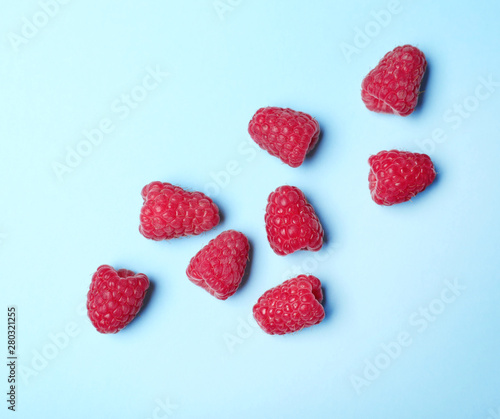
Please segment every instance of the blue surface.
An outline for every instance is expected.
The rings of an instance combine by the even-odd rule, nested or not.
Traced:
[[[2,313],[11,303],[18,306],[18,412],[11,415],[3,402],[0,417],[35,418],[400,418],[500,418],[500,316],[499,253],[500,103],[499,2],[483,2],[287,1],[70,1],[45,13],[39,2],[4,2],[1,15],[0,76],[0,260],[3,286],[0,295]],[[225,215],[220,227],[204,235],[163,243],[148,241],[137,232],[142,187],[155,179],[210,193]],[[408,42],[422,48],[430,64],[420,108],[408,118],[370,113],[360,99],[360,81],[387,51]],[[296,272],[316,274],[324,284],[327,317],[322,324],[290,336],[268,336],[247,319],[258,296]],[[92,274],[102,263],[146,273],[154,283],[149,302],[136,320],[116,336],[97,334],[82,309]],[[327,243],[320,253],[301,252],[278,258],[267,244],[263,220],[267,195],[282,183],[300,186],[316,209],[326,231]],[[324,134],[314,154],[300,168],[292,169],[249,143],[246,125],[257,108],[270,105],[290,107],[316,116]],[[254,249],[248,282],[229,300],[220,302],[188,281],[184,272],[190,258],[211,238],[229,227],[247,233]],[[383,208],[371,202],[367,182],[369,155],[390,147],[429,153],[435,163],[439,177],[433,186],[409,203]],[[7,392],[7,370],[2,368],[1,390]],[[97,145],[85,142],[85,129]],[[42,28],[28,26],[35,19]],[[74,149],[87,156],[75,158]]]

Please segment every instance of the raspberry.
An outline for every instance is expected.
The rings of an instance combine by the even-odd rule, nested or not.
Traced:
[[[263,149],[267,151],[273,156],[277,157],[285,163],[292,167],[299,167],[303,162],[307,153],[313,149],[319,138],[320,130],[318,122],[308,114],[292,110],[293,109],[274,107],[265,107],[258,110],[249,123],[248,131],[252,139]]]
[[[323,297],[320,280],[314,276],[300,275],[297,278],[290,279],[279,285],[265,292],[259,299],[253,308],[253,314],[255,319],[261,328],[267,333],[272,335],[276,334],[281,335],[288,333],[292,333],[319,323],[324,319],[325,315],[324,309],[321,304]]]
[[[420,86],[427,64],[424,54],[416,47],[410,45],[398,46],[393,50],[387,53],[373,70],[372,69],[362,82],[362,99],[368,109],[372,111],[386,113],[392,113],[404,116],[410,115],[414,110],[417,104]]]
[[[236,292],[240,284],[245,271],[249,253],[249,243],[247,237],[241,233],[233,230],[229,230],[220,234],[200,250],[191,260],[187,269],[186,273],[189,279],[195,284],[203,288],[212,295],[221,300],[225,300]]]
[[[117,272],[113,267],[106,265],[101,265],[93,275],[89,291],[87,297],[87,309],[89,318],[97,331],[104,334],[109,333],[117,333],[131,322],[140,310],[147,290],[149,286],[149,281],[147,275],[140,273],[136,274],[132,271],[120,268]]]
[[[383,151],[369,157],[368,162],[371,167],[368,180],[372,198],[377,204],[389,206],[407,201],[417,194],[421,192],[434,181],[436,174],[433,164],[429,156],[425,154],[414,153],[395,150]]]
[[[320,250],[323,244],[323,228],[313,208],[306,199],[304,194],[299,188],[292,186],[281,186],[269,195],[266,209],[265,220],[267,236],[270,244],[275,253],[282,256],[292,253],[298,250],[307,250],[316,251]]]
[[[201,192],[190,192],[169,183],[153,182],[142,188],[142,196],[144,201],[140,216],[140,225],[139,230],[144,237],[154,240],[166,240],[191,235],[198,235],[215,227],[220,220],[218,207],[211,199]]]

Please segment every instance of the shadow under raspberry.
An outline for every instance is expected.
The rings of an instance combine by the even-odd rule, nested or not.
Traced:
[[[326,246],[329,242],[330,234],[329,228],[325,225],[324,220],[326,220],[329,218],[326,218],[321,215],[321,211],[318,211],[318,208],[314,200],[311,200],[309,195],[304,193],[306,196],[307,200],[314,209],[314,211],[320,222],[323,229],[323,244],[322,249],[319,250],[320,253],[325,245]],[[332,218],[331,216],[330,214],[330,218]]]
[[[335,316],[337,309],[337,305],[333,303],[332,298],[329,292],[328,293],[329,285],[322,284],[323,299],[322,304],[323,305],[325,312],[325,317],[323,321],[318,325],[316,326],[320,327],[323,323],[325,323],[329,322],[332,317]]]
[[[148,276],[150,283],[145,295],[141,308],[133,320],[121,331],[118,333],[122,333],[127,330],[134,328],[136,323],[140,323],[140,319],[149,308],[156,286],[156,283]]]
[[[306,154],[305,159],[303,165],[308,164],[310,160],[314,160],[314,158],[320,147],[321,149],[321,145],[325,132],[322,124],[320,122],[320,132],[318,140],[315,146],[310,152]]]
[[[418,115],[422,112],[422,108],[427,98],[425,93],[427,88],[430,71],[430,66],[428,61],[427,63],[427,67],[421,82],[420,86],[420,90],[417,104],[414,111],[411,115]]]

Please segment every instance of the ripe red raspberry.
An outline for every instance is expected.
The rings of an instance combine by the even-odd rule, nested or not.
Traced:
[[[189,279],[195,284],[203,288],[212,295],[221,300],[225,300],[236,292],[240,284],[244,274],[248,258],[249,250],[249,243],[247,237],[241,233],[233,230],[229,230],[222,233],[213,239],[192,258],[187,269],[186,273]]]
[[[288,333],[292,333],[319,323],[324,319],[325,315],[324,309],[321,304],[323,297],[320,280],[314,276],[300,275],[297,277],[286,281],[280,285],[273,288],[265,292],[259,299],[253,308],[253,314],[255,319],[261,328],[267,333],[272,335],[276,334],[281,335]]]
[[[149,286],[149,281],[147,275],[140,273],[136,274],[132,271],[120,268],[117,272],[113,267],[106,265],[101,265],[93,275],[89,291],[87,297],[87,307],[88,315],[92,323],[99,333],[117,333],[131,322],[140,310],[147,290]]]
[[[143,187],[142,194],[144,201],[140,216],[140,225],[139,230],[144,237],[159,241],[191,235],[198,235],[215,227],[220,220],[218,207],[211,199],[201,192],[190,192],[169,183],[153,182]]]
[[[273,156],[280,158],[283,162],[293,167],[297,167],[302,164],[307,153],[313,149],[319,138],[320,130],[318,122],[308,114],[292,110],[293,109],[274,107],[265,107],[258,110],[249,123],[248,131],[252,139],[263,149],[267,151]]]
[[[389,206],[407,201],[417,194],[421,192],[434,181],[436,174],[433,164],[429,156],[425,154],[414,153],[395,150],[383,151],[369,157],[368,162],[371,167],[368,180],[372,198],[377,204]]]
[[[316,251],[320,250],[323,244],[323,228],[313,208],[308,202],[304,194],[299,188],[292,186],[281,186],[269,195],[266,209],[265,220],[267,236],[270,244],[275,253],[282,256],[292,253],[298,250],[307,250]]]
[[[379,63],[365,78],[362,83],[362,99],[368,109],[372,111],[386,113],[392,113],[404,116],[410,115],[414,110],[417,104],[421,81],[425,72],[427,64],[424,54],[416,47],[409,45],[406,45],[397,47],[385,55]]]

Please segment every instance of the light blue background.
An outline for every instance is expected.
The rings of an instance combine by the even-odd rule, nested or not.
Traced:
[[[219,18],[212,1],[69,1],[34,36],[16,50],[8,38],[21,33],[23,18],[32,19],[42,9],[37,1],[4,1],[0,18],[0,92],[0,218],[1,310],[17,304],[19,317],[18,413],[11,414],[2,401],[1,417],[34,418],[150,418],[155,417],[196,418],[495,418],[500,408],[499,178],[500,86],[482,89],[480,78],[500,81],[499,2],[403,1],[385,28],[376,25],[373,13],[389,7],[387,1],[237,1]],[[225,217],[220,227],[204,235],[163,243],[145,240],[137,231],[142,187],[153,180],[168,181],[193,190],[209,191]],[[408,42],[424,50],[430,66],[421,107],[409,118],[369,113],[360,99],[360,81],[387,51]],[[261,293],[286,279],[294,270],[319,276],[324,285],[327,317],[322,324],[287,337],[267,336],[251,323],[241,327]],[[146,273],[155,284],[149,303],[133,323],[117,335],[98,335],[82,311],[92,273],[102,263]],[[425,143],[438,171],[436,184],[409,203],[382,208],[371,202],[367,181],[369,155],[390,147],[418,151],[437,128],[448,136],[445,141]],[[300,252],[283,258],[273,254],[266,240],[263,219],[267,195],[282,183],[300,186],[316,209],[327,233],[327,243],[319,254]],[[248,144],[247,123],[257,108],[270,105],[295,108],[317,117],[324,134],[314,155],[295,170]],[[185,269],[191,257],[214,236],[231,227],[247,234],[254,250],[248,282],[226,302],[216,300],[186,280]],[[52,168],[84,140],[83,130],[96,129],[103,117],[111,120],[115,129],[60,181]],[[357,392],[351,381],[354,374],[363,378],[366,362],[372,362],[403,331],[412,340],[379,376]],[[111,107],[143,81],[149,66],[169,73],[126,118]],[[355,45],[356,27],[373,35],[346,60],[341,45]],[[463,288],[452,303],[438,303],[447,281],[456,281]],[[420,308],[434,305],[444,311],[423,329]],[[476,109],[457,121],[454,106],[464,104]],[[239,173],[225,178],[221,173],[229,163]],[[217,173],[227,183],[217,188],[210,184]],[[157,409],[167,398],[174,407],[166,413]],[[7,372],[3,367],[0,383],[4,395]],[[233,347],[226,344],[227,336],[239,339]],[[59,336],[60,349],[54,351],[53,336]],[[477,89],[483,100],[471,99]]]

